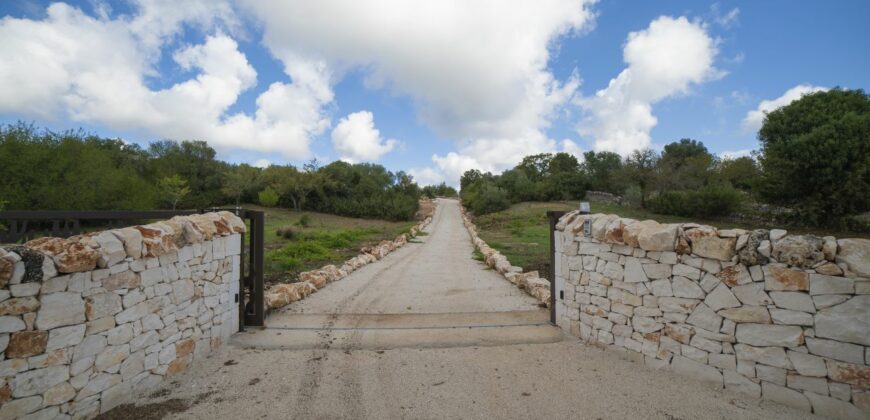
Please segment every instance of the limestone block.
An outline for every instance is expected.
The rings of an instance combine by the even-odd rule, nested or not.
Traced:
[[[85,305],[79,293],[70,292],[59,292],[41,296],[41,305],[36,318],[36,327],[41,330],[49,330],[56,327],[77,324],[85,322]]]
[[[848,278],[816,274],[809,274],[810,288],[810,295],[850,294],[855,293],[854,280]]]
[[[697,282],[681,276],[674,275],[671,283],[671,289],[674,296],[684,298],[692,298],[703,299],[706,295],[704,291]]]
[[[804,337],[803,328],[796,326],[746,323],[737,325],[736,337],[739,342],[755,346],[774,346],[793,347],[798,346],[804,343]]]
[[[675,355],[671,363],[671,369],[676,373],[697,379],[702,381],[709,382],[719,387],[723,387],[723,376],[716,368],[697,362],[685,357]]]
[[[815,313],[816,311],[812,297],[806,293],[796,292],[771,292],[770,295],[775,305],[780,308],[806,312],[809,313]]]
[[[766,266],[763,268],[765,283],[765,290],[770,291],[809,291],[809,284],[808,275],[806,272],[778,266]]]
[[[831,339],[870,346],[870,309],[870,295],[858,295],[841,304],[819,311],[815,316],[815,328],[816,336]]]
[[[836,255],[836,263],[845,263],[848,267],[850,271],[862,277],[870,277],[870,239],[841,239],[836,242],[839,249]]]

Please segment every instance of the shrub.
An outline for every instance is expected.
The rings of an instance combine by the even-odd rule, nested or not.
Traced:
[[[309,227],[311,223],[311,219],[309,214],[303,214],[297,224],[300,226],[305,227]]]
[[[738,209],[742,202],[743,198],[741,194],[729,186],[715,185],[717,186],[707,186],[697,190],[679,191],[669,191],[661,193],[647,202],[647,208],[656,213],[689,217],[725,216],[732,213]]]
[[[294,227],[290,226],[285,226],[278,229],[276,233],[279,236],[285,239],[292,240],[296,239],[298,233]]]
[[[258,198],[259,202],[262,206],[269,207],[275,207],[278,203],[279,197],[275,190],[271,187],[267,187],[258,194]]]
[[[480,192],[474,196],[469,204],[473,212],[478,215],[496,212],[509,208],[511,203],[505,190],[498,187],[488,185],[482,188]]]

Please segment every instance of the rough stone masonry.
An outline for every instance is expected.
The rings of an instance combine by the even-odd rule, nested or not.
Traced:
[[[188,368],[194,360],[204,357],[238,330],[238,305],[234,299],[239,290],[242,220],[228,211],[180,217],[158,223],[80,235],[69,238],[40,238],[19,246],[0,247],[0,419],[91,418],[129,400],[133,396]]]
[[[824,238],[808,235],[789,235],[783,230],[722,230],[696,224],[660,224],[654,221],[637,221],[604,214],[583,215],[571,211],[558,222],[556,236],[557,285],[564,281],[564,300],[558,301],[561,327],[588,342],[621,352],[655,369],[668,369],[753,396],[772,400],[834,418],[870,418],[870,264],[870,240]],[[583,224],[590,224],[591,235],[587,236]]]

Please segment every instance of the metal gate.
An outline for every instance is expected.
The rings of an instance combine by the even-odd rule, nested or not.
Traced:
[[[22,243],[32,239],[45,236],[60,237],[67,237],[83,233],[87,227],[99,227],[109,229],[127,226],[142,221],[161,219],[222,210],[230,211],[248,222],[249,227],[246,233],[241,234],[242,245],[240,286],[237,298],[239,305],[239,328],[243,331],[245,326],[263,326],[265,317],[264,304],[264,229],[265,215],[263,211],[238,208],[212,208],[199,210],[114,211],[0,211],[0,244],[9,244]],[[248,246],[244,247],[247,240]]]

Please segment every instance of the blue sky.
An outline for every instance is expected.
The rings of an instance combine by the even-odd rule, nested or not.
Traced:
[[[163,138],[208,140],[219,152],[219,157],[230,162],[298,164],[306,159],[370,161],[415,174],[424,183],[446,180],[454,184],[463,170],[473,167],[496,172],[513,166],[521,156],[535,152],[609,150],[624,153],[638,147],[658,147],[686,136],[703,141],[714,153],[743,154],[758,147],[754,133],[764,112],[786,104],[807,92],[834,87],[867,88],[870,59],[864,40],[870,39],[870,3],[863,1],[802,2],[784,1],[745,2],[548,0],[533,4],[498,1],[463,2],[385,1],[264,2],[256,0],[187,2],[145,1],[104,2],[89,0],[54,4],[41,1],[1,2],[0,69],[0,124],[23,120],[54,129],[78,128],[142,144]]]

